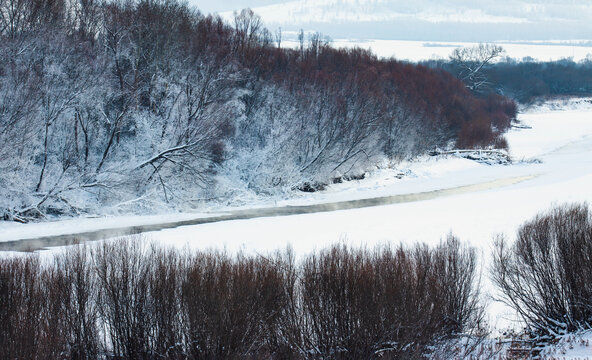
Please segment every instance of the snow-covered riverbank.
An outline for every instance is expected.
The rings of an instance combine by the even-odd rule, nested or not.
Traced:
[[[87,218],[32,224],[0,223],[0,241],[7,241],[98,230],[126,226],[140,226],[176,221],[184,221],[219,215],[235,210],[281,206],[302,206],[407,194],[416,194],[489,182],[503,179],[529,176],[533,178],[528,181],[474,193],[449,195],[422,201],[365,209],[341,211],[333,213],[300,215],[286,218],[266,218],[228,223],[203,225],[164,231],[153,237],[167,239],[174,236],[176,242],[190,242],[199,247],[219,246],[221,242],[230,249],[250,249],[261,251],[290,244],[303,250],[311,249],[306,243],[317,245],[334,242],[344,237],[356,242],[371,243],[378,241],[437,241],[446,232],[451,230],[477,245],[487,241],[493,233],[504,232],[511,233],[519,223],[555,202],[592,200],[589,184],[592,168],[590,161],[592,142],[592,104],[588,98],[564,102],[557,100],[527,110],[519,117],[525,128],[515,128],[507,135],[512,158],[516,161],[513,165],[489,165],[453,156],[426,157],[369,173],[365,179],[331,185],[324,192],[310,193],[295,193],[291,199],[258,199],[248,206],[216,208],[204,213],[188,213],[151,216],[131,216],[104,218]],[[249,239],[250,226],[265,230],[264,234],[256,231],[257,239]],[[236,240],[235,231],[241,234],[241,241]],[[299,231],[291,231],[294,225]]]

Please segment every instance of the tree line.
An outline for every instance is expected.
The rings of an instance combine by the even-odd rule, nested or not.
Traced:
[[[538,61],[529,57],[518,60],[508,57],[503,57],[504,52],[502,47],[489,44],[481,44],[473,48],[457,49],[448,60],[433,60],[421,62],[426,66],[445,70],[451,72],[464,81],[469,89],[481,96],[494,93],[504,95],[524,104],[528,104],[540,99],[564,96],[592,96],[592,57],[576,62],[569,58],[555,61]],[[498,61],[490,61],[496,58]]]
[[[0,0],[0,216],[22,222],[53,216],[111,212],[137,212],[194,207],[207,199],[228,199],[244,193],[271,194],[329,181],[333,177],[358,174],[385,159],[397,160],[412,157],[437,147],[505,147],[502,135],[516,114],[515,103],[501,96],[475,97],[449,72],[387,59],[383,61],[364,49],[334,49],[317,34],[302,40],[300,48],[285,50],[251,10],[242,10],[230,24],[216,16],[206,15],[176,0]]]
[[[489,75],[493,83],[498,84],[503,93],[523,103],[528,103],[540,98],[559,96],[592,96],[592,57],[586,60],[578,62],[569,59],[552,62],[537,62],[527,59],[521,62],[509,60],[502,62],[491,69]]]

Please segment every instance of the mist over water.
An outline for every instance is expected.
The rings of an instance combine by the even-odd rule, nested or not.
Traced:
[[[512,185],[536,178],[537,175],[506,178],[475,184],[431,191],[365,199],[301,206],[291,206],[242,210],[234,211],[229,214],[205,218],[190,220],[147,225],[124,227],[73,234],[43,237],[38,238],[4,242],[0,242],[0,251],[9,251],[30,252],[50,247],[65,246],[77,243],[104,240],[111,238],[132,235],[184,226],[197,225],[227,221],[252,219],[264,217],[286,216],[336,211],[414,202],[434,199],[443,197],[488,190]]]

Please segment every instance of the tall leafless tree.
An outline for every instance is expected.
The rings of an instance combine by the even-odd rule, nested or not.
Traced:
[[[454,50],[450,57],[451,62],[458,68],[458,75],[461,80],[466,83],[467,87],[474,92],[481,92],[490,85],[485,73],[486,68],[496,59],[503,55],[505,50],[500,45],[480,43],[478,46],[458,48]]]

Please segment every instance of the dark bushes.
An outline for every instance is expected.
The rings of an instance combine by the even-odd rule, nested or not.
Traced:
[[[164,300],[157,295],[164,295],[157,292],[156,297],[151,296],[152,284],[152,278],[157,276],[154,262],[156,253],[148,253],[137,241],[131,241],[127,243],[104,244],[95,251],[97,278],[100,289],[98,299],[101,318],[105,325],[109,344],[115,354],[127,359],[141,359],[148,358],[153,348],[153,342],[160,330],[159,317],[154,310],[152,301],[157,302]],[[174,308],[166,310],[176,313]]]
[[[97,359],[99,344],[96,307],[97,299],[88,254],[81,251],[66,251],[64,254],[57,256],[51,264],[42,266],[39,259],[35,257],[4,259],[0,260],[0,357],[4,359],[55,359],[60,358],[83,359]]]
[[[325,359],[392,358],[427,355],[439,343],[479,327],[481,308],[477,301],[475,253],[452,237],[436,248],[424,246],[354,250],[345,246],[338,246],[306,257],[297,266],[290,252],[269,257],[228,256],[222,253],[210,252],[187,255],[130,240],[103,243],[95,248],[78,247],[42,262],[35,256],[0,260],[0,358],[12,359],[64,358],[77,359],[119,358],[132,359],[236,359],[240,358]]]
[[[270,357],[278,350],[279,319],[287,305],[284,288],[288,283],[284,266],[288,264],[280,257],[271,261],[261,258],[252,258],[240,256],[236,259],[220,254],[202,254],[191,260],[186,277],[182,285],[183,310],[186,314],[188,322],[187,330],[188,354],[191,358],[206,359],[225,359],[242,358],[251,356],[255,358]]]
[[[537,216],[520,227],[516,243],[511,247],[501,238],[496,244],[493,268],[493,280],[500,288],[504,296],[504,300],[518,312],[532,331],[538,334],[553,334],[557,332],[572,331],[580,329],[588,329],[592,327],[592,214],[586,205],[563,205]]]
[[[510,59],[496,64],[490,69],[486,69],[491,80],[502,93],[523,103],[528,103],[541,97],[576,96],[589,96],[592,92],[592,61],[587,59],[576,63],[569,58],[551,62],[536,62],[531,59],[523,59],[520,63]]]
[[[40,353],[40,344],[51,343],[42,331],[42,318],[44,304],[41,283],[39,277],[40,267],[38,259],[29,258],[21,259],[2,259],[0,266],[0,350],[3,358],[10,359],[24,358],[36,359]]]
[[[302,329],[305,347],[313,350],[312,358],[335,359],[406,358],[424,355],[428,345],[478,327],[481,319],[481,308],[478,301],[474,250],[460,246],[456,238],[450,236],[447,241],[434,250],[422,245],[411,249],[401,247],[394,249],[388,247],[380,248],[373,251],[351,249],[345,246],[336,246],[306,259],[302,266],[301,295]]]

